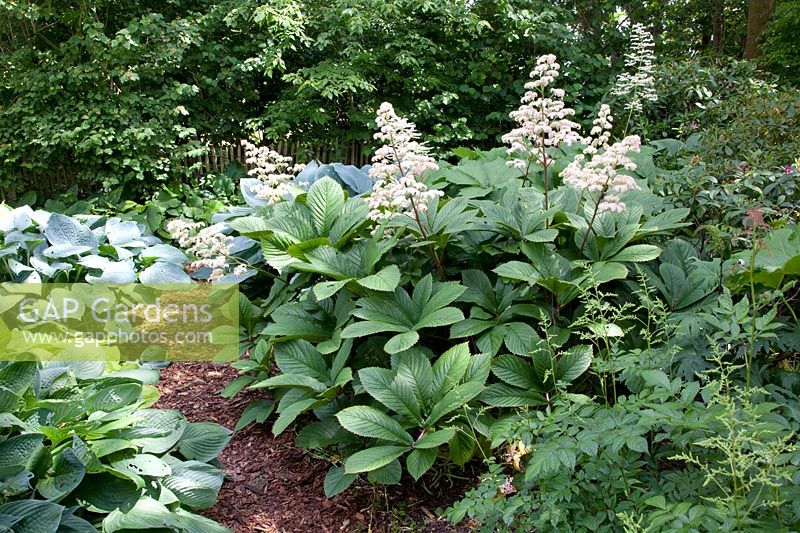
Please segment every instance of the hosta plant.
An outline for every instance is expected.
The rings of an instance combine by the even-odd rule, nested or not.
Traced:
[[[132,364],[122,366],[101,362],[49,363],[11,362],[0,365],[0,525],[19,533],[33,533],[63,531],[126,531],[159,528],[183,532],[223,532],[227,529],[193,512],[214,505],[224,477],[214,461],[231,437],[228,430],[213,423],[190,423],[177,411],[152,408],[159,395],[153,384],[159,379],[158,371]]]

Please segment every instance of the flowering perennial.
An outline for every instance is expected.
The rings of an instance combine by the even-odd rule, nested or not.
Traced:
[[[638,135],[627,136],[620,141],[610,144],[610,131],[613,126],[613,118],[607,105],[602,105],[597,117],[593,122],[592,137],[586,140],[588,145],[583,154],[576,155],[574,159],[560,174],[564,182],[582,190],[586,190],[592,193],[599,193],[596,208],[598,212],[610,211],[621,212],[626,209],[625,203],[620,200],[619,194],[627,191],[641,189],[632,176],[619,173],[620,169],[632,171],[636,169],[636,165],[627,154],[640,151],[641,141]]]
[[[384,143],[374,154],[369,175],[376,180],[371,195],[367,200],[370,211],[367,218],[377,221],[389,219],[396,214],[403,214],[414,217],[420,212],[426,210],[429,202],[443,195],[442,191],[429,189],[420,179],[425,172],[438,169],[435,160],[428,155],[430,149],[416,140],[420,137],[414,124],[396,114],[391,104],[385,102],[379,108],[376,119],[376,123],[380,131],[373,136]]]
[[[245,140],[241,140],[245,149],[246,163],[253,166],[247,174],[256,177],[263,183],[252,188],[257,198],[267,200],[270,206],[280,202],[288,195],[292,193],[292,187],[291,182],[297,173],[303,170],[303,165],[292,165],[292,158],[284,156],[265,146],[257,146]]]
[[[166,227],[175,241],[190,254],[198,258],[189,264],[189,270],[195,271],[201,268],[210,268],[212,272],[208,279],[213,282],[222,279],[228,272],[229,264],[230,248],[233,238],[222,233],[223,226],[219,223],[205,228],[201,222],[190,222],[180,219],[169,221]],[[244,265],[238,265],[233,270],[233,274],[238,277],[244,274],[248,268]]]
[[[636,113],[641,112],[645,101],[656,102],[658,98],[655,89],[655,79],[653,73],[655,57],[654,50],[655,46],[652,35],[647,31],[644,25],[637,23],[632,26],[631,33],[631,46],[625,57],[625,66],[628,71],[619,75],[611,94],[628,98],[624,108]]]
[[[521,106],[510,114],[519,126],[503,136],[503,142],[509,144],[508,154],[517,157],[508,164],[525,171],[532,160],[537,162],[546,169],[549,164],[546,150],[550,147],[557,147],[562,143],[569,145],[582,140],[579,130],[580,126],[567,118],[575,114],[574,110],[565,106],[563,100],[565,93],[562,88],[549,87],[549,95],[547,89],[558,77],[560,66],[553,54],[538,57],[536,66],[530,74],[531,80],[525,86],[527,91],[521,99]]]

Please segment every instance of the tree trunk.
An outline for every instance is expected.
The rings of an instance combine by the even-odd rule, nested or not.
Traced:
[[[725,31],[724,8],[724,2],[720,0],[717,0],[712,3],[712,43],[714,51],[718,53],[722,53],[724,49]]]
[[[757,58],[760,53],[759,46],[759,42],[761,35],[769,20],[774,8],[774,0],[750,0],[747,23],[746,41],[745,45],[744,56],[747,59]]]

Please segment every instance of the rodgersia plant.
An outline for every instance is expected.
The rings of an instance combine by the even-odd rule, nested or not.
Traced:
[[[252,188],[257,198],[265,200],[271,205],[281,202],[288,195],[294,195],[297,191],[291,182],[299,172],[303,170],[303,165],[292,165],[292,157],[283,156],[277,152],[265,146],[257,146],[246,140],[242,140],[246,157],[245,162],[253,167],[248,171],[248,175],[258,178],[262,183]]]
[[[372,166],[369,172],[370,177],[376,180],[371,194],[367,200],[369,211],[368,218],[378,222],[387,221],[397,215],[406,215],[415,221],[423,238],[427,239],[428,235],[420,219],[420,213],[427,211],[429,203],[443,196],[443,191],[428,188],[421,179],[425,173],[439,168],[434,159],[428,155],[430,148],[417,141],[419,135],[414,124],[396,114],[392,105],[385,101],[379,108],[376,119],[376,124],[380,130],[374,135],[375,139],[385,143],[374,153]],[[429,251],[440,274],[442,270],[440,258],[433,247],[429,246]]]
[[[200,222],[190,222],[180,219],[169,221],[166,227],[175,241],[191,255],[197,258],[189,264],[189,271],[196,271],[202,268],[212,269],[208,281],[218,281],[230,273],[237,277],[244,275],[247,270],[247,265],[235,265],[232,269],[230,260],[233,237],[223,234],[223,225],[217,224],[206,227]]]
[[[656,102],[658,98],[655,88],[654,65],[655,58],[653,37],[646,29],[644,25],[637,23],[632,26],[630,48],[625,57],[625,66],[627,71],[619,75],[612,90],[613,95],[622,97],[626,100],[625,109],[629,111],[629,116],[635,113],[641,113],[645,102]]]
[[[397,214],[403,214],[419,220],[419,213],[424,212],[431,201],[442,196],[442,191],[429,189],[420,179],[427,172],[438,169],[435,160],[428,155],[430,148],[417,141],[419,135],[414,124],[396,114],[392,105],[385,101],[379,108],[375,122],[380,130],[373,137],[385,144],[375,152],[369,175],[376,180],[372,193],[368,199],[369,218],[376,221],[388,220]]]
[[[503,142],[509,144],[508,154],[517,157],[508,164],[524,171],[526,180],[534,162],[542,167],[545,197],[545,209],[549,209],[549,194],[548,169],[553,163],[553,159],[547,151],[562,144],[570,145],[582,140],[579,131],[580,126],[567,118],[575,115],[575,110],[567,107],[563,101],[565,94],[563,89],[551,86],[558,77],[560,66],[554,54],[541,56],[537,61],[537,65],[530,74],[532,80],[525,84],[527,91],[521,99],[521,106],[509,115],[520,125],[502,137]]]
[[[594,123],[592,131],[593,138],[587,139],[588,145],[583,154],[578,154],[560,174],[565,183],[593,195],[594,207],[589,226],[590,232],[597,214],[604,212],[623,212],[627,206],[618,195],[631,190],[641,189],[632,176],[619,172],[623,170],[632,171],[636,169],[636,165],[627,154],[631,152],[640,152],[641,140],[638,135],[631,135],[610,145],[610,132],[613,126],[613,118],[608,105],[603,104]],[[581,245],[582,250],[588,236],[587,232]]]

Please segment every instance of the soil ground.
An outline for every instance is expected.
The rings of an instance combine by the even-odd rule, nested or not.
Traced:
[[[408,531],[447,532],[466,531],[437,518],[436,509],[444,508],[463,494],[465,486],[473,483],[476,479],[456,480],[452,487],[442,482],[429,494],[424,491],[425,481],[413,486],[390,486],[384,491],[365,484],[355,485],[348,491],[331,499],[324,497],[323,481],[329,465],[326,461],[315,459],[294,445],[294,435],[288,432],[276,437],[271,434],[269,420],[267,424],[253,425],[235,434],[220,457],[226,477],[216,505],[203,513],[239,533],[262,532],[326,532],[352,531],[397,533]],[[258,393],[251,391],[230,399],[220,397],[220,391],[238,374],[233,368],[207,363],[175,363],[162,371],[162,378],[158,385],[162,395],[156,407],[180,410],[190,421],[209,421],[218,423],[232,430],[247,404],[258,397]],[[405,474],[402,482],[407,483],[409,479]]]

